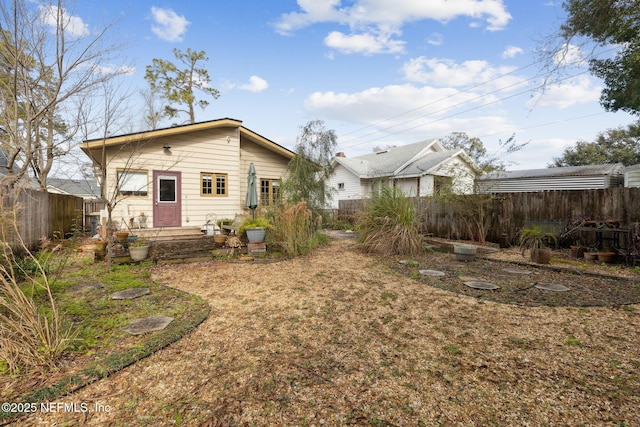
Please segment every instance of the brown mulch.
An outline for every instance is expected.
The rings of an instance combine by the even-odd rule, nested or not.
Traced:
[[[359,253],[353,241],[341,239],[304,257],[270,263],[226,263],[214,262],[154,268],[153,279],[205,298],[213,308],[210,317],[188,336],[155,354],[60,401],[89,404],[89,413],[41,413],[20,421],[20,425],[107,425],[266,426],[375,425],[379,426],[450,425],[640,425],[640,306],[611,307],[531,306],[499,303],[427,285],[422,278],[390,267],[398,262]],[[439,269],[453,264],[449,258],[442,258]]]

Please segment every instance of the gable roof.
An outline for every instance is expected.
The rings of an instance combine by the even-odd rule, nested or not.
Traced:
[[[372,178],[393,176],[398,177],[408,177],[421,176],[433,172],[450,159],[459,156],[475,170],[478,170],[469,157],[461,149],[453,150],[445,150],[437,138],[419,142],[351,158],[341,157],[335,157],[334,160],[360,178]]]
[[[81,148],[86,154],[90,156],[90,151],[101,148],[104,146],[108,147],[121,145],[138,142],[142,142],[165,137],[188,134],[188,133],[220,128],[238,128],[241,137],[247,138],[258,145],[284,157],[290,159],[294,157],[295,153],[288,149],[243,126],[242,121],[229,118],[224,118],[209,121],[166,128],[133,133],[110,137],[105,139],[99,138],[85,141],[81,144]]]
[[[53,189],[65,194],[69,194],[79,196],[87,196],[100,197],[100,188],[95,180],[87,178],[88,179],[70,179],[56,178],[52,177],[47,179],[47,183],[50,190]]]
[[[516,179],[539,178],[565,177],[578,176],[591,176],[616,175],[622,172],[624,165],[620,163],[612,164],[587,165],[581,166],[557,167],[537,169],[492,172],[477,179],[480,180],[497,180]]]

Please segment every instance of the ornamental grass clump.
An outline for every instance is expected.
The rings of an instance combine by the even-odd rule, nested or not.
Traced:
[[[364,210],[358,219],[358,228],[360,232],[359,241],[363,249],[367,252],[385,255],[418,255],[422,250],[422,236],[420,230],[420,223],[415,205],[412,200],[404,195],[402,191],[396,188],[386,186],[376,193],[366,205]]]
[[[286,204],[276,207],[271,213],[273,217],[271,220],[272,228],[269,234],[269,240],[285,253],[290,256],[296,256],[308,253],[313,247],[317,246],[318,239],[313,238],[318,233],[321,216],[314,220],[312,211],[307,207],[307,202],[304,200],[295,204]]]

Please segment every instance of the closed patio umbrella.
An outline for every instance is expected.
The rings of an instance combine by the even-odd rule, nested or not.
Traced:
[[[245,203],[248,208],[252,211],[252,216],[255,220],[255,210],[258,205],[257,182],[256,170],[253,163],[250,163],[247,179],[247,190]]]

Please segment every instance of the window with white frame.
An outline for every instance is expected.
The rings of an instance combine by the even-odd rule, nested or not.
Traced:
[[[148,171],[144,170],[117,170],[117,180],[118,194],[121,196],[137,196],[146,197],[148,194]]]

